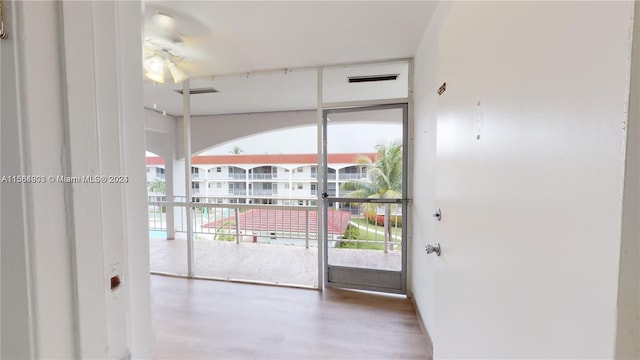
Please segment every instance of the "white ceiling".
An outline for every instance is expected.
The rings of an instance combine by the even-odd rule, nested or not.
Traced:
[[[214,86],[220,93],[192,96],[192,114],[197,115],[315,108],[316,98],[316,71],[295,69],[324,65],[373,61],[413,57],[436,4],[428,1],[406,2],[399,1],[313,2],[241,2],[195,1],[145,1],[145,15],[147,19],[158,11],[175,16],[178,31],[184,35],[199,38],[199,50],[207,60],[200,65],[207,77],[192,82],[191,88]],[[172,91],[181,88],[181,84],[166,83],[160,84],[145,83],[145,106],[176,115],[182,114],[182,96]],[[262,70],[279,70],[271,73],[258,73]]]

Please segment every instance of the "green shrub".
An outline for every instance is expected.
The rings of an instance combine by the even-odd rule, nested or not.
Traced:
[[[359,239],[360,235],[360,230],[356,227],[351,224],[349,224],[346,229],[342,239]]]

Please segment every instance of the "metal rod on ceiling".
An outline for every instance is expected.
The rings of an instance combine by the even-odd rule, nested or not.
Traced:
[[[375,65],[392,63],[407,62],[411,60],[411,58],[393,58],[389,59],[370,61],[365,61],[345,63],[337,63],[320,65],[297,67],[287,67],[271,69],[262,69],[251,71],[237,72],[217,74],[205,76],[195,77],[191,78],[194,80],[199,80],[208,79],[212,80],[221,78],[232,77],[249,77],[253,75],[261,75],[282,73],[285,74],[296,72],[309,71],[317,71],[317,69],[345,66],[371,65]]]

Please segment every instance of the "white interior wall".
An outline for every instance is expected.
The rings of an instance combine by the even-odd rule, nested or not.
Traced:
[[[416,56],[414,209],[413,294],[432,338],[435,358],[610,358],[614,356],[620,236],[626,107],[629,73],[632,2],[462,2],[440,4]],[[427,256],[419,241],[442,243],[442,257]],[[436,206],[442,208],[442,222],[434,222],[431,214]],[[442,96],[433,95],[444,81],[448,88]]]
[[[146,130],[168,134],[174,134],[176,126],[176,118],[170,115],[164,115],[160,113],[148,109],[144,109],[145,122],[144,122]]]
[[[118,37],[118,47],[116,51],[117,87],[119,110],[119,123],[121,131],[119,137],[122,142],[120,150],[121,171],[129,177],[129,182],[124,188],[122,201],[124,225],[125,260],[129,271],[124,274],[124,285],[128,286],[129,296],[128,303],[116,310],[124,313],[129,332],[127,338],[128,354],[133,358],[150,358],[152,354],[152,344],[153,340],[151,312],[151,298],[148,220],[145,143],[145,124],[139,120],[144,117],[142,89],[140,85],[143,81],[141,58],[137,54],[142,45],[142,37],[130,35],[141,32],[142,26],[141,18],[142,4],[138,1],[118,2],[115,8],[115,32]]]
[[[260,133],[301,126],[317,124],[317,111],[288,111],[284,112],[273,112],[204,116],[191,116],[192,154],[200,152],[215,145],[219,145],[232,140]],[[176,134],[177,144],[177,158],[183,158],[183,127],[182,119],[178,117]]]
[[[2,75],[3,71],[1,70],[3,61],[2,60],[3,47],[4,46],[0,45],[0,84],[3,84],[2,80],[3,76]],[[2,226],[1,213],[2,215],[2,209],[1,205],[0,206],[0,253],[1,254],[2,244],[1,242]],[[0,323],[0,356],[2,356],[2,327]],[[0,317],[2,313],[2,286],[0,285]],[[0,283],[1,285],[2,277],[2,259],[0,254]],[[1,119],[3,114],[2,107],[2,101],[0,100],[0,117]],[[2,205],[2,187],[0,186],[0,203]],[[2,85],[0,85],[0,98],[2,100]],[[2,148],[0,145],[0,164],[2,157]],[[2,139],[2,129],[0,125],[0,139]],[[0,176],[2,176],[2,172],[0,172]]]
[[[436,244],[435,231],[435,220],[432,215],[435,211],[436,123],[435,119],[437,114],[436,99],[437,95],[434,89],[437,85],[435,80],[437,72],[437,52],[432,50],[437,42],[437,29],[441,26],[442,18],[442,4],[435,13],[440,15],[432,17],[414,61],[414,80],[413,106],[414,110],[413,129],[413,177],[412,182],[413,200],[411,204],[412,208],[412,231],[410,235],[411,245],[410,263],[409,291],[418,306],[418,311],[427,330],[431,333],[435,328],[434,315],[434,284],[435,264],[434,255],[427,256],[425,249],[426,244]]]
[[[633,50],[631,68],[631,83],[629,101],[629,117],[627,125],[626,163],[623,207],[622,230],[622,241],[620,255],[620,277],[618,297],[618,305],[616,351],[615,355],[617,359],[640,359],[640,209],[640,77],[640,2],[636,1],[635,6],[633,40]]]
[[[408,75],[409,67],[407,61],[399,61],[397,62],[370,64],[353,65],[330,67],[324,68],[322,73],[323,83],[323,103],[333,103],[359,101],[383,100],[392,99],[400,99],[408,97]],[[354,76],[392,75],[397,73],[398,77],[395,81],[387,81],[356,83],[349,83],[348,78]]]
[[[23,185],[3,184],[6,190],[2,205],[3,235],[3,266],[9,266],[1,273],[12,276],[2,278],[3,298],[2,327],[3,358],[21,357],[68,358],[76,356],[74,300],[71,270],[72,266],[71,245],[67,229],[64,184],[45,184]],[[10,52],[15,62],[2,70],[14,71],[15,78],[2,85],[10,88],[5,91],[13,109],[3,115],[3,152],[2,167],[3,175],[36,174],[40,175],[59,174],[63,173],[64,115],[61,87],[58,6],[54,3],[36,3],[14,2],[5,11],[14,22],[11,28],[11,40],[1,42],[12,48]],[[50,61],[41,62],[44,57]]]
[[[0,304],[0,340],[1,348],[0,358],[33,358],[30,313],[27,253],[23,198],[24,186],[16,184],[1,184],[2,198],[0,213],[1,230],[0,241],[0,291],[2,300]],[[0,98],[0,136],[0,153],[1,157],[0,176],[10,176],[22,173],[23,164],[19,156],[21,147],[19,134],[21,123],[19,113],[17,85],[18,81],[15,57],[18,46],[16,34],[20,34],[15,19],[17,15],[16,2],[5,3],[5,30],[12,35],[7,40],[0,40],[0,60],[2,64],[0,71],[0,87],[2,94]]]
[[[2,278],[2,358],[110,358],[149,357],[151,340],[148,250],[146,227],[143,123],[140,58],[136,55],[141,47],[141,38],[129,35],[141,31],[141,2],[92,3],[88,2],[10,2],[5,15],[19,25],[11,27],[12,37],[20,42],[2,41],[3,51],[10,47],[9,55],[16,63],[2,68],[3,94],[13,94],[2,98],[2,175],[127,175],[130,181],[126,185],[104,184],[71,184],[53,183],[12,186],[12,198],[2,197],[2,276],[11,271],[11,278]],[[118,274],[123,282],[115,292],[110,289],[110,276]]]
[[[144,123],[146,143],[146,150],[154,153],[166,159],[170,159],[175,157],[176,149],[176,140],[175,136],[176,132],[177,122],[176,118],[170,115],[163,115],[152,110],[144,109]]]

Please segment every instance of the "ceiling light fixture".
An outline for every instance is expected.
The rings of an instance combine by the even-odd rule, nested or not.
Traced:
[[[188,73],[182,68],[191,61],[191,53],[184,43],[181,35],[176,32],[176,19],[172,16],[159,12],[151,16],[151,17],[145,25],[145,30],[144,49],[146,56],[143,64],[145,77],[158,83],[164,83],[166,77],[170,76],[176,84],[184,81],[189,78]]]
[[[173,62],[169,62],[168,68],[172,76],[175,83],[178,83],[183,81],[187,78],[187,74],[174,63]]]
[[[148,78],[156,82],[164,83],[164,61],[161,57],[156,55],[145,59],[143,66],[145,71],[144,75]]]
[[[172,60],[170,56],[167,52],[161,51],[155,55],[145,59],[143,64],[144,68],[144,75],[148,78],[159,83],[164,83],[166,70],[168,69],[175,83],[181,82],[187,79],[188,77],[187,73],[176,64]]]

